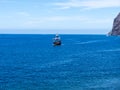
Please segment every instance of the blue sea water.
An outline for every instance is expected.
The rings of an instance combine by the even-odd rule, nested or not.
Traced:
[[[52,43],[52,39],[55,35],[9,35],[1,34],[0,37],[0,90],[120,90],[120,37],[107,37],[104,35],[61,35],[62,41],[62,45],[60,46],[53,46]]]

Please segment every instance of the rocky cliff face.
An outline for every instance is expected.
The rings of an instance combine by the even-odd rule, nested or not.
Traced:
[[[108,35],[120,35],[120,12],[115,19],[114,19],[112,31],[108,33],[110,34]]]

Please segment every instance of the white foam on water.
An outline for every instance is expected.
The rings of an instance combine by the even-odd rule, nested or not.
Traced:
[[[99,88],[107,88],[105,89],[109,88],[113,89],[114,88],[118,88],[116,87],[120,88],[120,78],[112,78],[108,79],[104,79],[98,80],[94,82],[94,85],[90,85],[90,88],[98,89]]]
[[[97,51],[100,52],[111,52],[120,51],[120,48],[116,48],[118,49],[113,49],[103,50]]]
[[[60,61],[56,61],[44,64],[45,65],[41,65],[41,68],[48,68],[60,65],[68,63],[70,63],[74,60],[70,59],[68,60]]]
[[[68,89],[64,89],[67,90],[120,90],[120,78],[110,78],[106,79],[102,79],[96,80],[96,79],[89,82],[86,82],[84,85],[83,83],[81,87],[81,84],[78,88],[78,86],[72,87]],[[85,86],[85,84],[86,84],[86,85]],[[83,86],[84,86],[84,87],[83,88]]]
[[[92,43],[103,42],[107,40],[92,40],[92,41],[80,42],[75,43],[78,44],[90,44]]]

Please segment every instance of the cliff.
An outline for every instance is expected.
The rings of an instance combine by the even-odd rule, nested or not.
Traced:
[[[120,12],[115,19],[114,19],[112,31],[107,34],[109,35],[120,35]]]

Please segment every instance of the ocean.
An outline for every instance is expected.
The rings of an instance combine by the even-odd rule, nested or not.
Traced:
[[[7,34],[1,34],[0,37],[0,90],[120,90],[120,37],[118,36],[119,37],[112,36],[108,37],[104,35],[60,35],[62,40],[62,45],[60,46],[53,46],[52,43],[52,38],[54,38],[54,35],[45,35],[39,34],[35,35],[29,34],[30,35],[24,34],[15,34],[11,35]]]

